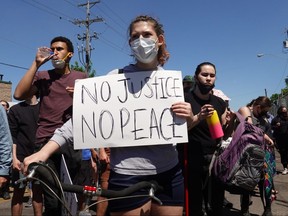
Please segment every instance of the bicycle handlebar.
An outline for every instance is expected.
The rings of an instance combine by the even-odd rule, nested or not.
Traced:
[[[61,183],[61,185],[64,191],[69,192],[78,193],[80,194],[85,193],[83,194],[89,193],[94,196],[102,196],[107,198],[111,198],[122,197],[130,195],[133,193],[142,189],[151,189],[153,194],[149,196],[154,196],[154,192],[158,190],[163,190],[163,188],[155,181],[143,181],[138,183],[137,183],[125,189],[118,191],[111,190],[107,190],[90,186],[84,186]],[[29,173],[26,177],[15,182],[16,184],[21,182],[22,181],[28,181],[32,179],[35,174],[39,175],[41,180],[42,179],[47,183],[56,187],[57,187],[57,183],[55,179],[51,174],[45,163],[41,162],[32,162],[28,167]]]

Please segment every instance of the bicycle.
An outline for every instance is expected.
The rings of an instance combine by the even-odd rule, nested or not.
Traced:
[[[65,200],[64,191],[67,192],[81,194],[85,195],[85,201],[86,207],[77,214],[80,216],[92,216],[89,210],[92,206],[96,205],[101,201],[97,202],[90,204],[90,202],[94,196],[100,196],[108,198],[102,201],[106,201],[117,199],[126,199],[130,198],[147,196],[159,203],[162,206],[162,202],[154,195],[157,190],[163,190],[161,186],[159,186],[157,182],[153,181],[149,182],[145,181],[140,182],[120,191],[108,190],[103,189],[100,187],[90,186],[88,185],[84,186],[61,183],[58,177],[54,171],[47,164],[43,162],[33,162],[28,166],[29,173],[27,176],[16,181],[15,184],[34,180],[38,181],[53,193],[58,200],[59,200],[67,213],[64,215],[69,215],[73,216]],[[149,193],[146,195],[129,195],[141,189],[149,189]],[[58,193],[61,194],[61,197],[58,196]]]

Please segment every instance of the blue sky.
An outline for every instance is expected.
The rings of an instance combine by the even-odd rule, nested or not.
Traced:
[[[91,41],[93,49],[91,59],[97,75],[104,75],[112,69],[120,68],[133,61],[127,41],[127,29],[130,22],[134,17],[140,14],[147,14],[156,17],[164,26],[168,48],[171,56],[164,68],[172,70],[182,70],[183,76],[193,74],[197,65],[204,61],[209,61],[215,64],[217,68],[216,88],[220,89],[231,98],[230,106],[235,110],[251,101],[252,99],[265,94],[265,88],[269,97],[274,93],[279,93],[281,88],[285,87],[284,79],[287,75],[288,53],[283,52],[283,42],[287,37],[288,24],[287,17],[288,0],[267,1],[259,0],[183,0],[178,1],[156,0],[103,0],[91,8],[91,19],[98,17],[104,18],[105,22],[96,22],[90,25],[90,33],[98,32],[98,39]],[[72,24],[75,19],[84,20],[86,16],[86,8],[77,6],[86,2],[86,0],[1,0],[2,9],[0,19],[1,32],[0,39],[1,52],[0,59],[0,73],[5,81],[11,81],[13,91],[26,70],[5,65],[9,64],[26,68],[31,66],[38,46],[49,46],[51,38],[61,35],[70,38],[74,44],[75,52],[72,62],[79,61],[77,46],[82,47],[82,42],[76,38],[79,33],[82,37],[86,27]],[[50,61],[39,69],[48,69],[52,67]],[[257,53],[265,53],[264,57],[258,58]]]

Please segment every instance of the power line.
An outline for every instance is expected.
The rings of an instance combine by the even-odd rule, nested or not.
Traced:
[[[26,0],[23,1],[23,2],[32,6],[47,13],[51,15],[59,18],[60,19],[61,19],[71,22],[73,18],[59,11],[55,10],[55,8],[52,8],[47,5],[44,4],[36,1],[34,0],[32,1],[37,4],[32,4],[32,3]],[[63,16],[59,16],[60,13]]]
[[[111,12],[104,12],[106,11],[102,9],[98,7],[97,7],[105,16],[111,19],[116,25],[110,25],[106,20],[102,20],[106,27],[110,29],[122,38],[126,39],[125,34],[123,34],[123,24],[124,22],[126,26],[126,23],[123,18],[122,18],[118,15],[106,4],[103,5]],[[55,10],[55,8],[51,8],[46,4],[36,1],[38,0],[27,1],[29,0],[24,0],[23,2],[32,6],[42,11],[55,17],[57,17],[62,20],[65,20],[71,23],[75,24],[75,22],[76,22],[80,28],[81,27],[80,23],[77,23],[79,20],[70,17],[62,12]],[[113,49],[117,49],[118,51],[123,52],[123,48],[120,47],[107,40],[103,34],[100,41],[113,48]],[[77,6],[74,2],[67,0],[63,0],[63,1],[72,6],[77,8],[82,12],[84,11],[78,6],[84,6],[88,4],[82,4]],[[117,18],[116,20],[111,17],[110,14],[114,14]],[[121,31],[121,32],[116,29],[115,27],[120,27]],[[95,36],[100,37],[98,36],[102,33],[97,33]],[[93,2],[91,2],[92,6],[94,6]],[[94,31],[92,27],[90,30]],[[84,34],[83,37],[87,37]],[[84,65],[86,64],[84,63],[80,63]],[[92,14],[90,11],[88,12]],[[79,36],[78,34],[78,38],[79,40]],[[58,15],[60,14],[61,16]],[[82,21],[85,22],[87,21]],[[90,50],[91,52],[91,47]]]
[[[99,36],[99,40],[100,40],[104,43],[113,48],[119,51],[120,52],[121,52],[130,56],[131,54],[125,51],[124,48],[123,49],[124,45],[121,47],[114,43],[108,40],[103,37],[102,38],[100,34]]]
[[[79,33],[78,35],[78,39],[86,42],[85,51],[85,64],[81,59],[79,54],[79,59],[82,64],[85,65],[85,70],[88,76],[91,68],[90,56],[91,58],[91,45],[90,43],[92,38],[98,39],[97,33],[95,31],[94,33],[91,37],[90,32],[90,25],[95,22],[102,22],[104,21],[103,18],[98,17],[94,19],[90,19],[90,10],[95,4],[100,3],[100,0],[99,1],[91,2],[88,0],[87,3],[77,5],[80,7],[86,6],[86,20],[81,20],[75,19],[72,23],[76,25],[84,25],[86,28],[86,33],[82,34],[84,35],[82,37]],[[78,52],[84,53],[83,52],[84,50],[83,49]]]
[[[52,16],[57,17],[62,20],[68,21],[80,27],[84,25],[86,28],[86,32],[81,37],[78,33],[77,37],[79,40],[86,41],[86,47],[81,46],[81,49],[79,53],[79,59],[82,65],[88,69],[90,65],[89,64],[91,57],[91,38],[99,39],[103,43],[107,45],[120,52],[124,52],[124,54],[128,54],[127,53],[122,46],[116,45],[113,41],[109,41],[104,35],[100,36],[102,33],[95,33],[94,29],[89,26],[94,22],[102,22],[106,25],[106,30],[110,29],[126,41],[125,31],[123,26],[127,24],[124,19],[120,16],[114,11],[106,4],[104,4],[105,8],[96,6],[105,16],[109,18],[110,22],[109,22],[97,16],[93,15],[97,19],[89,19],[90,14],[92,14],[90,10],[96,3],[100,3],[100,0],[95,2],[91,2],[87,1],[87,3],[76,5],[76,3],[69,0],[62,0],[71,6],[77,8],[83,12],[83,6],[86,6],[86,20],[81,20],[75,19],[63,13],[63,11],[59,11],[46,4],[46,2],[41,2],[37,0],[28,1],[30,0],[24,0],[23,2],[32,6]],[[90,35],[89,30],[94,31],[94,34]],[[85,52],[86,54],[85,58],[84,56],[80,57]]]
[[[0,64],[11,67],[22,69],[28,70],[28,68],[23,67],[15,65],[2,62],[0,62]]]
[[[109,10],[108,13],[100,7],[97,7],[104,15],[110,19],[115,23],[117,27],[121,28],[121,31],[125,32],[126,30],[126,26],[130,25],[126,23],[123,18],[122,18],[117,14],[109,7],[108,6],[108,5],[103,2],[101,3]],[[115,30],[115,32],[119,34],[121,36],[123,36],[123,34],[118,31]],[[115,19],[110,15],[113,14],[118,18],[116,19]],[[109,24],[109,28],[110,26],[113,31],[116,28],[112,28]],[[107,25],[107,22],[105,18],[105,22]],[[121,21],[122,21],[122,23],[118,22]],[[125,25],[122,25],[123,24]]]
[[[116,17],[117,15],[118,20],[121,20],[124,25],[125,26],[122,26],[125,30],[127,25],[128,27],[129,23],[128,23],[118,14],[113,10],[104,2],[103,1],[103,5],[107,7]],[[119,23],[118,21],[117,23]]]
[[[120,47],[113,42],[108,40],[104,36],[104,35],[108,28],[114,32],[122,38],[123,38],[126,43],[127,38],[125,33],[122,32],[126,32],[126,27],[123,27],[128,25],[126,21],[114,11],[103,1],[102,0],[101,4],[97,5],[97,9],[99,9],[100,13],[105,19],[103,22],[106,27],[106,29],[100,33],[97,34],[99,38],[100,41],[105,43],[107,45],[117,50],[118,51],[123,52],[124,48],[124,45],[126,48],[126,44],[124,42],[122,47]],[[105,9],[100,6],[104,5],[105,7]],[[112,16],[110,15],[114,15],[116,18],[116,19]],[[114,23],[114,25],[110,25],[113,23]],[[126,53],[127,54],[128,53],[124,51],[124,53]],[[91,14],[93,14],[92,11]],[[112,22],[109,21],[111,20]],[[108,13],[107,11],[108,9]],[[102,34],[102,38],[101,36]]]

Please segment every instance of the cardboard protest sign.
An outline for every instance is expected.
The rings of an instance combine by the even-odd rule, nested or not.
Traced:
[[[109,75],[79,80],[76,81],[75,85],[73,107],[73,116],[74,148],[77,149],[107,147],[116,147],[167,144],[187,142],[187,127],[185,119],[176,118],[170,110],[171,105],[176,102],[184,101],[181,71],[146,71],[139,72]]]
[[[64,196],[65,200],[67,206],[70,211],[71,215],[77,215],[77,211],[78,201],[76,194],[77,193],[64,192]],[[64,155],[62,154],[61,158],[60,173],[60,179],[62,183],[73,185],[71,178],[69,173]],[[66,209],[62,205],[62,215],[67,215]]]

